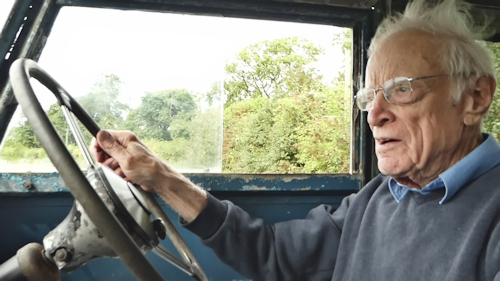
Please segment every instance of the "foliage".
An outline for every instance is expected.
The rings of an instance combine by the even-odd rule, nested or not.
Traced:
[[[223,84],[218,82],[216,82],[212,84],[211,90],[207,93],[205,95],[205,102],[210,106],[217,106],[221,101],[222,103],[222,97],[223,97],[221,93],[222,93]]]
[[[310,64],[317,61],[317,56],[321,54],[322,50],[306,40],[295,37],[266,41],[251,45],[245,48],[236,56],[236,60],[226,65],[225,69],[228,75],[228,78],[224,86],[228,103],[260,97],[273,98],[280,98],[299,94],[305,91],[314,91],[322,77],[318,74],[316,69],[310,67]]]
[[[0,156],[4,159],[10,161],[17,161],[21,159],[29,159],[29,160],[42,158],[46,156],[44,149],[40,147],[39,148],[33,147],[29,147],[25,146],[21,143],[17,143],[11,140],[8,140],[5,145],[1,152]]]
[[[246,47],[237,57],[236,61],[225,66],[230,78],[224,86],[228,102],[225,107],[224,120],[223,171],[243,173],[306,173],[347,172],[349,168],[350,118],[350,102],[346,85],[342,79],[338,79],[331,85],[325,85],[317,70],[312,65],[322,53],[321,49],[306,41],[295,38],[285,38],[272,41],[266,41]],[[343,34],[340,42],[344,42],[347,35]]]
[[[123,116],[128,113],[129,107],[125,104],[120,102],[118,97],[120,89],[122,83],[116,75],[108,75],[98,79],[88,94],[77,99],[80,105],[87,111],[100,127],[107,128],[118,128],[123,121]],[[70,131],[61,108],[58,104],[52,104],[46,113],[61,137],[66,144],[76,144],[72,134]],[[31,129],[25,117],[19,126],[12,129],[8,139],[16,143],[21,143],[24,147],[31,148],[41,148],[40,144]],[[84,127],[80,124],[82,130],[88,143],[91,139],[91,136]]]
[[[500,90],[500,83],[498,83],[496,89],[494,98],[490,107],[489,111],[483,121],[483,130],[492,134],[496,137],[496,139],[500,141],[500,98],[499,94]],[[493,61],[496,72],[497,78],[500,78],[500,43],[486,43],[487,47],[492,51],[493,55]]]
[[[343,91],[331,89],[322,96],[301,94],[274,100],[261,97],[236,103],[225,110],[224,127],[223,171],[227,172],[248,173],[305,173],[348,172],[349,168],[349,131],[350,127],[349,104]]]
[[[338,79],[344,79],[350,86],[352,83],[351,79],[352,64],[351,59],[352,61],[352,29],[345,29],[340,32],[334,35],[333,44],[341,47],[342,52],[344,56],[343,60],[343,64],[341,66],[341,70],[340,70]],[[350,73],[347,76],[346,73]]]
[[[14,127],[11,132],[7,139],[7,143],[15,144],[19,144],[27,148],[35,148],[33,149],[41,148],[41,145],[32,131],[31,127],[23,115],[23,120],[18,127]]]
[[[147,94],[141,98],[142,102],[140,106],[136,109],[131,111],[125,123],[125,128],[135,132],[139,138],[172,141],[172,133],[180,137],[189,138],[189,135],[187,131],[178,130],[174,132],[171,132],[171,123],[177,120],[189,121],[192,117],[193,113],[197,106],[194,99],[193,95],[185,89],[180,90],[177,89],[173,90],[166,90]]]
[[[203,112],[200,110],[194,115],[187,127],[189,132],[190,138],[189,140],[190,144],[186,154],[186,159],[189,159],[190,166],[193,169],[208,171],[216,171],[220,172],[222,143],[223,129],[223,120],[220,108],[209,108]]]
[[[27,147],[20,143],[16,143],[11,140],[7,140],[3,148],[0,153],[0,157],[5,160],[13,162],[17,162],[21,161],[26,162],[32,162],[38,160],[47,158],[47,154],[43,148],[33,148]],[[73,157],[78,163],[83,164],[83,157],[79,147],[74,144],[67,145],[68,150]]]
[[[111,75],[107,75],[99,79],[94,85],[91,90],[91,92],[77,99],[78,103],[88,112],[93,119],[100,127],[112,129],[117,129],[123,121],[123,118],[128,115],[130,110],[129,106],[121,102],[119,96],[122,84],[120,78],[112,74]]]
[[[186,171],[211,171],[220,172],[220,155],[222,136],[222,119],[221,112],[217,109],[212,108],[205,111],[197,110],[189,121],[184,120],[180,122],[173,121],[172,126],[172,131],[183,129],[189,135],[189,139],[183,136],[173,137],[172,141],[167,141],[155,139],[146,139],[143,142],[148,148],[171,165],[177,168]]]
[[[314,64],[323,51],[312,43],[298,38],[283,38],[251,45],[241,51],[234,60],[225,66],[228,78],[224,84],[214,83],[211,90],[204,94],[191,93],[184,89],[173,89],[147,93],[142,97],[140,106],[132,110],[119,101],[120,79],[112,74],[98,81],[90,93],[78,100],[102,128],[130,129],[154,152],[176,168],[195,171],[220,171],[220,162],[224,172],[253,173],[304,173],[347,172],[349,168],[350,110],[349,86],[345,84],[343,73],[330,83],[324,83]],[[1,157],[12,161],[21,158],[36,159],[45,156],[35,138],[27,138],[29,129],[26,122],[16,128],[2,151]],[[67,138],[67,126],[59,106],[53,104],[47,112],[63,138],[69,144],[68,148],[74,157],[81,160],[81,155],[70,134]],[[336,44],[344,43],[348,35],[343,33]],[[225,100],[223,117],[219,109]],[[25,143],[19,141],[22,137]]]

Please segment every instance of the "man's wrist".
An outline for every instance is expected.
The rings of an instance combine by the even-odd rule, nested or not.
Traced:
[[[202,189],[193,183],[187,178],[181,174],[170,170],[160,176],[156,177],[155,183],[152,186],[154,191],[172,208],[189,222],[196,218],[206,205],[207,199],[207,193]]]
[[[155,177],[157,178],[153,184],[152,188],[156,193],[168,195],[168,193],[174,193],[181,192],[184,190],[191,188],[199,188],[187,178],[181,174],[174,172],[163,173],[160,177]]]

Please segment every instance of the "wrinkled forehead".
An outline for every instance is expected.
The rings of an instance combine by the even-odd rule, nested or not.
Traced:
[[[438,62],[438,53],[441,40],[436,39],[434,35],[420,31],[404,31],[393,35],[383,41],[378,47],[368,60],[365,85],[367,87],[380,87],[388,80],[397,77],[407,77],[411,78],[432,75],[444,74],[441,67]]]

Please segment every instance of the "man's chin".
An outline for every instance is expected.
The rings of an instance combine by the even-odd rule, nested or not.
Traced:
[[[403,168],[398,165],[394,165],[397,163],[387,163],[387,161],[380,161],[379,159],[378,164],[378,168],[381,173],[385,175],[389,176],[393,178],[403,178],[408,176],[408,170],[406,169],[401,169]]]

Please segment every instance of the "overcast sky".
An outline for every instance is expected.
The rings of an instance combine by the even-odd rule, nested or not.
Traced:
[[[3,26],[8,16],[12,6],[15,0],[1,0],[0,3],[0,27],[4,27]]]
[[[265,40],[294,36],[306,38],[326,50],[318,65],[328,82],[339,69],[342,58],[338,49],[332,47],[332,37],[339,29],[329,26],[228,18],[113,10],[78,8],[63,8],[58,17],[39,63],[66,87],[69,92],[76,96],[86,93],[100,74],[116,74],[125,82],[124,93],[134,105],[145,91],[151,91],[174,88],[184,88],[196,92],[210,91],[211,83],[224,80],[224,65],[246,46]]]
[[[266,40],[295,36],[308,39],[325,50],[325,54],[316,66],[322,73],[325,81],[330,81],[339,70],[342,62],[342,57],[340,49],[332,45],[333,36],[341,30],[331,26],[256,20],[201,16],[72,7],[64,7],[60,12],[39,62],[41,66],[53,76],[73,96],[85,95],[100,75],[116,74],[124,83],[121,94],[123,101],[135,108],[140,102],[140,97],[147,91],[155,91],[165,89],[182,88],[194,92],[206,92],[210,90],[212,83],[224,81],[224,65],[246,46]],[[0,0],[0,25],[3,23],[14,0]],[[40,94],[40,98],[45,108],[56,100]],[[35,86],[35,90],[41,94],[40,87]]]

